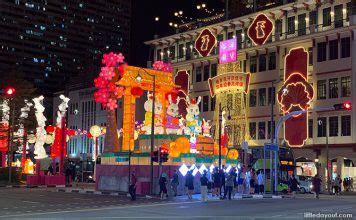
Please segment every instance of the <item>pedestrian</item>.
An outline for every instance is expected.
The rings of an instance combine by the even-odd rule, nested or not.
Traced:
[[[227,199],[226,198],[228,195],[228,199],[231,200],[231,196],[234,184],[234,180],[235,176],[233,171],[229,171],[231,172],[227,175],[226,182],[226,187],[225,185],[226,192],[224,192],[224,196],[223,199]]]
[[[318,199],[319,199],[319,195],[321,190],[321,183],[322,181],[316,174],[315,177],[313,177],[312,181],[313,191],[315,195],[315,198]]]
[[[130,181],[129,192],[132,201],[136,200],[136,192],[137,178],[135,174],[135,171],[133,171],[131,175]]]
[[[339,195],[341,190],[341,185],[342,181],[340,177],[340,175],[339,175],[335,178],[334,182],[335,186],[335,195]]]
[[[192,194],[194,190],[194,178],[192,174],[192,171],[188,171],[188,172],[185,179],[185,185],[187,190],[188,198],[188,199],[192,199]]]
[[[348,191],[348,179],[346,176],[343,181],[343,185],[344,191]]]
[[[224,170],[225,169],[220,169],[219,173],[220,175],[220,179],[221,183],[220,188],[220,198],[222,195],[222,190],[224,191],[224,195],[226,198],[226,194],[225,181],[225,174]],[[224,168],[224,166],[222,167]]]
[[[264,192],[264,178],[263,171],[261,170],[258,175],[257,177],[258,187],[258,192],[259,194],[263,194]]]
[[[245,171],[244,188],[244,193],[248,194],[249,193],[250,179],[250,171],[245,170],[247,171]]]
[[[238,191],[238,180],[236,168],[233,168],[234,180],[233,196],[234,199],[235,195]]]
[[[54,172],[52,164],[50,164],[48,168],[48,172],[47,175],[50,176],[54,175]]]
[[[255,175],[253,170],[251,171],[250,172],[250,189],[249,193],[252,194],[256,193],[255,192]]]
[[[220,175],[218,171],[218,168],[216,168],[214,169],[213,178],[212,176],[213,180],[214,190],[212,195],[215,196],[219,196],[220,194],[221,180]]]
[[[295,200],[296,195],[295,195],[298,188],[298,185],[300,185],[298,181],[297,180],[294,175],[292,175],[290,180],[289,183],[289,187],[292,194],[292,198],[294,198]]]
[[[243,170],[240,169],[238,175],[238,192],[239,194],[243,194],[244,188],[244,175]]]
[[[354,185],[353,178],[350,177],[350,191],[353,191],[354,190],[353,183]]]
[[[167,198],[167,185],[166,187],[167,181],[167,175],[164,173],[162,173],[160,178],[159,180],[160,192],[159,192],[161,199],[162,200]]]
[[[201,189],[201,200],[205,202],[206,200],[207,202],[207,195],[208,181],[209,183],[207,176],[207,172],[205,169],[204,172],[201,178],[200,177]]]
[[[174,193],[175,198],[177,195],[177,190],[179,183],[179,177],[177,171],[178,170],[174,170],[174,172],[171,182],[172,189]]]

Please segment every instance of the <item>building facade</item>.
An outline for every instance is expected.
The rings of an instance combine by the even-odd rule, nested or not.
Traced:
[[[356,57],[354,53],[356,45],[355,39],[356,17],[352,13],[353,2],[347,0],[333,1],[309,0],[311,1],[289,1],[284,4],[222,22],[146,42],[154,49],[153,61],[162,60],[171,62],[175,72],[187,70],[189,74],[190,93],[192,97],[202,96],[202,102],[200,109],[204,118],[213,119],[216,101],[210,97],[208,79],[217,75],[219,42],[208,56],[202,57],[194,47],[194,42],[204,28],[209,28],[219,41],[236,38],[238,47],[237,51],[238,55],[237,62],[241,67],[242,72],[251,73],[249,90],[246,96],[248,113],[247,122],[246,140],[251,148],[270,142],[270,135],[276,124],[271,122],[272,108],[275,122],[279,120],[282,115],[281,106],[277,103],[275,95],[283,85],[285,68],[284,63],[285,57],[292,48],[302,47],[309,53],[308,64],[308,83],[313,86],[314,94],[310,108],[315,109],[349,101],[355,104],[356,98],[356,88],[352,85],[356,78]],[[356,177],[354,165],[356,161],[356,109],[349,111],[314,111],[308,114],[308,137],[303,146],[299,147],[293,147],[294,158],[301,163],[296,165],[304,167],[296,173],[315,175],[317,169],[324,178],[329,170],[329,176]],[[264,44],[256,46],[248,36],[247,31],[254,18],[261,13],[265,14],[273,23],[274,27],[271,35]],[[283,141],[284,133],[282,127],[279,138]],[[313,167],[314,171],[309,170],[308,166]],[[287,144],[282,141],[283,146]],[[327,167],[327,157],[329,162]]]
[[[131,1],[123,0],[110,0],[100,1],[78,0],[71,1],[43,0],[38,1],[14,0],[14,1],[0,1],[0,25],[2,32],[0,36],[0,75],[6,74],[13,70],[23,72],[26,78],[35,84],[41,94],[50,95],[54,92],[64,89],[64,81],[85,71],[87,79],[91,74],[99,72],[102,54],[108,51],[122,51],[127,57],[130,44],[130,29]]]

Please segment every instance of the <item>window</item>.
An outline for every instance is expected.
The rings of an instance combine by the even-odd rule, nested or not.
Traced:
[[[252,73],[256,73],[257,71],[257,60],[256,56],[254,56],[250,58],[250,72]]]
[[[201,101],[198,105],[200,112],[202,112],[202,103]],[[196,97],[195,100],[198,100],[198,97]]]
[[[203,112],[205,112],[209,111],[209,96],[203,96]]]
[[[334,7],[334,11],[335,15],[334,16],[335,28],[342,27],[343,25],[343,14],[342,9],[343,11],[343,5],[341,4],[339,5],[338,5]]]
[[[324,28],[326,26],[330,26],[331,24],[331,9],[330,7],[328,8],[324,8],[323,11],[323,24]]]
[[[268,59],[268,69],[271,70],[272,70],[276,69],[276,54],[277,53],[273,52],[269,54]]]
[[[259,56],[259,72],[266,71],[266,55],[264,54],[260,55]]]
[[[326,59],[326,42],[321,42],[317,44],[317,61],[320,62],[325,61]]]
[[[266,104],[266,88],[260,88],[258,92],[259,94],[258,93],[259,97],[259,106],[265,106]]]
[[[215,77],[217,74],[217,64],[211,64],[211,77]]]
[[[202,67],[196,67],[195,74],[196,72],[195,76],[196,74],[196,82],[201,82],[202,80]]]
[[[274,120],[271,128],[271,122],[272,121],[268,121],[268,129],[267,138],[270,139],[271,137],[271,130],[272,128],[272,136],[274,139],[275,135],[274,136],[275,128],[275,122]]]
[[[178,48],[178,55],[180,59],[184,57],[184,51],[183,47],[184,49],[184,44],[180,44]]]
[[[247,65],[247,61],[245,60],[243,60],[243,72],[247,72],[246,71],[247,66],[246,68]]]
[[[192,53],[193,47],[191,42],[187,42],[186,45],[186,57],[187,61],[189,59],[191,59],[192,55],[191,57]]]
[[[329,59],[331,60],[338,59],[338,40],[333,40],[329,41]]]
[[[341,77],[341,97],[350,97],[351,95],[351,77],[349,76],[345,77]]]
[[[320,137],[326,137],[326,117],[321,117],[319,118],[318,119],[318,129],[317,136]]]
[[[251,89],[250,92],[249,101],[249,105],[250,107],[254,107],[256,106],[257,98],[256,90],[255,89]]]
[[[213,97],[211,99],[211,104],[210,108],[211,106],[211,111],[214,111],[215,109],[216,99],[217,98]]]
[[[228,32],[227,39],[232,39],[234,34],[233,32]]]
[[[166,61],[167,63],[168,59],[168,48],[164,48],[163,51],[163,61]]]
[[[266,139],[266,133],[265,135],[266,129],[266,123],[264,122],[258,122],[258,139]]]
[[[308,136],[309,138],[313,138],[313,119],[309,119],[308,122]]]
[[[275,87],[269,87],[268,90],[268,106],[269,104],[270,106],[273,99],[273,106],[275,103],[275,95],[276,95],[275,91]]]
[[[311,11],[309,14],[309,26],[316,25],[317,23],[317,11]]]
[[[353,3],[352,2],[348,2],[346,5],[346,11],[347,9],[346,14],[346,21],[349,21],[349,19],[351,15],[352,9],[352,5]]]
[[[350,57],[350,37],[346,37],[348,38],[341,38],[341,58]]]
[[[210,66],[209,65],[205,65],[204,68],[204,81],[207,81],[209,79],[210,73],[209,75]]]
[[[242,41],[242,30],[237,30],[236,32],[237,46],[238,49],[243,48],[241,47]]]
[[[295,32],[295,17],[293,16],[294,17],[289,17],[287,21],[288,29],[288,34],[294,34]]]
[[[317,98],[318,100],[322,99],[326,99],[326,80],[320,80],[318,81],[317,82]]]
[[[249,125],[249,134],[251,139],[256,139],[256,122],[250,122]]]
[[[331,116],[333,117],[329,117],[329,135],[330,137],[334,136],[338,136],[338,117],[336,116]]]
[[[305,35],[306,33],[306,15],[305,13],[303,14],[298,15],[298,36]]]
[[[338,78],[332,78],[334,79],[329,79],[329,98],[338,98]]]
[[[311,47],[308,48],[309,58],[309,65],[313,65],[313,48]]]
[[[169,50],[169,56],[170,60],[175,60],[176,58],[175,49],[177,48],[175,46],[171,46]]]
[[[161,50],[162,49],[158,49],[157,52],[156,56],[156,60],[161,60],[162,59]]]
[[[351,134],[351,116],[349,115],[344,115],[346,116],[341,116],[341,136],[350,136]]]

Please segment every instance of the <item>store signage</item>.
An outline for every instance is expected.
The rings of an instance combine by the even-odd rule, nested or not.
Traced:
[[[208,80],[210,91],[211,96],[213,97],[218,93],[224,92],[227,91],[241,91],[247,93],[250,79],[250,75],[248,72],[248,74],[240,72],[230,72],[232,73],[227,73],[219,75]]]
[[[274,28],[273,22],[264,14],[262,13],[257,15],[249,27],[247,33],[249,37],[255,45],[260,45],[264,44],[272,33]]]
[[[197,38],[195,42],[195,48],[201,56],[205,57],[209,55],[215,46],[217,42],[217,40],[215,36],[210,30],[206,28],[205,30],[204,28]]]
[[[308,52],[304,48],[300,47],[291,49],[289,53],[286,56],[284,70],[284,84],[277,94],[277,98],[283,112],[285,114],[295,111],[305,110],[309,109],[314,93],[313,87],[307,82],[308,66]],[[285,122],[285,140],[290,146],[295,147],[303,146],[308,134],[308,114],[300,114],[291,118]]]
[[[235,62],[237,59],[237,42],[236,38],[233,38],[233,39],[222,41],[219,44],[219,63],[222,64],[231,62]]]

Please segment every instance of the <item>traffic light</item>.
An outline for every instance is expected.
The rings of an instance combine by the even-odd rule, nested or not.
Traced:
[[[151,155],[153,162],[158,162],[158,151],[156,151],[152,152],[152,155]]]
[[[351,110],[352,108],[352,103],[350,102],[345,102],[343,103],[335,104],[334,107],[335,110]]]
[[[6,89],[5,87],[5,95],[8,96],[13,96],[15,93],[16,92],[15,88],[11,87],[7,87]]]
[[[161,148],[160,151],[160,155],[161,159],[160,157],[162,163],[169,161],[168,160],[168,150],[164,148]]]

